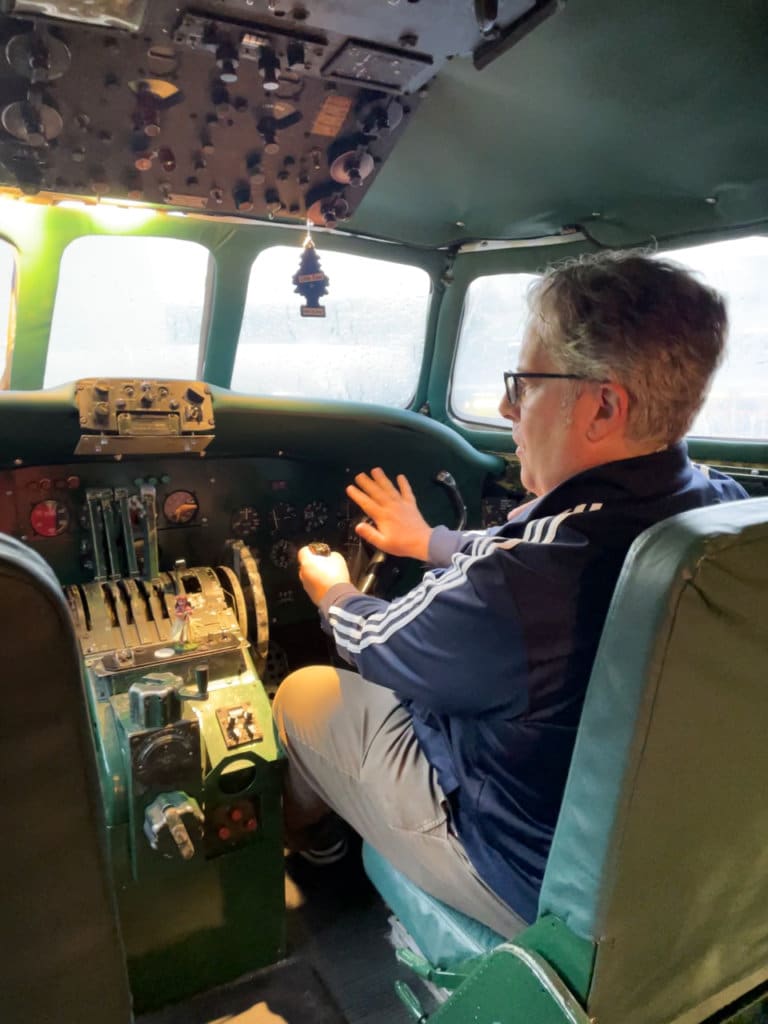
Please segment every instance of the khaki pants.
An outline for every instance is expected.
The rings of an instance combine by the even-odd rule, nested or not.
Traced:
[[[401,872],[432,895],[510,938],[527,926],[477,875],[456,836],[449,830],[446,802],[435,772],[423,754],[412,727],[410,715],[389,689],[366,682],[357,673],[314,665],[287,676],[275,697],[274,712],[280,736],[288,756],[285,795],[286,827],[293,835],[321,820],[331,808]]]

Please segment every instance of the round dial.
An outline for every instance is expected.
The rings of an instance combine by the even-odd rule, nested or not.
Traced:
[[[167,521],[175,525],[182,525],[190,523],[196,516],[199,510],[199,503],[194,494],[185,490],[176,490],[167,495],[163,503],[163,513]]]
[[[48,499],[37,503],[33,507],[30,514],[30,523],[35,533],[44,537],[53,537],[62,534],[68,527],[70,520],[69,510],[62,503],[52,499]]]
[[[328,506],[322,501],[316,500],[307,504],[303,510],[303,518],[306,532],[313,532],[321,528],[328,522],[329,512]]]
[[[231,527],[233,534],[238,537],[246,537],[255,533],[258,529],[260,525],[260,515],[257,509],[251,506],[243,506],[235,511],[232,516]]]
[[[289,533],[294,532],[297,527],[297,515],[296,508],[292,505],[286,502],[282,502],[275,505],[270,513],[270,519],[274,530],[277,532]]]
[[[270,550],[270,559],[275,566],[280,569],[288,569],[296,562],[297,548],[287,540],[279,540],[274,544]]]

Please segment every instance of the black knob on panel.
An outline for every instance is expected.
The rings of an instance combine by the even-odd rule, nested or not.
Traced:
[[[274,49],[268,46],[261,47],[261,54],[258,61],[259,74],[263,77],[263,88],[268,91],[275,91],[279,86],[278,77],[279,79],[280,61]]]
[[[206,662],[195,667],[195,676],[197,691],[201,698],[207,696],[209,679],[209,667]]]
[[[219,77],[221,81],[227,84],[237,83],[238,75],[239,60],[237,51],[231,43],[227,42],[223,42],[218,47],[216,51],[216,62],[219,69]]]
[[[292,69],[305,66],[305,51],[304,44],[298,41],[288,43],[286,54],[286,62],[288,67]]]
[[[264,151],[269,154],[276,154],[279,150],[279,145],[276,140],[277,124],[274,117],[268,115],[261,118],[257,125],[257,130],[262,136],[265,142]]]

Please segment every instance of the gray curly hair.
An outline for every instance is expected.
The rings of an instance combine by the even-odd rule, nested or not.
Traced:
[[[626,435],[633,440],[673,443],[685,435],[705,398],[711,379],[723,357],[728,325],[727,311],[723,298],[679,264],[635,251],[611,251],[582,257],[551,268],[531,286],[528,297],[534,331],[560,370],[597,380],[615,380],[627,390],[630,399]]]

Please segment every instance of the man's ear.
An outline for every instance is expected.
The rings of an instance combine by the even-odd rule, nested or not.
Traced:
[[[629,398],[627,391],[621,384],[611,381],[599,383],[593,415],[587,430],[587,436],[590,441],[599,441],[617,433],[623,436],[628,416]]]

